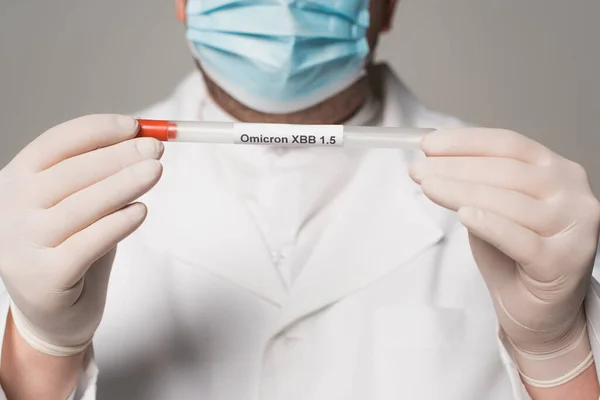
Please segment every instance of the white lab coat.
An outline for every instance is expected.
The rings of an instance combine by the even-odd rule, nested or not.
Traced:
[[[405,399],[444,400],[528,400],[516,368],[497,334],[497,323],[488,292],[471,255],[465,229],[457,222],[456,215],[429,202],[406,174],[408,155],[395,150],[371,150],[352,181],[332,205],[333,217],[292,288],[287,292],[257,229],[241,200],[222,182],[212,156],[212,146],[169,144],[164,157],[164,177],[145,199],[151,214],[142,228],[120,245],[111,279],[105,316],[94,340],[95,363],[90,362],[75,398],[95,399],[96,385],[98,399],[307,400],[393,400]],[[459,121],[428,111],[384,65],[379,68],[384,99],[383,126],[455,127]],[[173,96],[139,116],[179,120],[196,119],[199,102],[205,94],[199,74],[192,75],[175,92]],[[595,356],[599,357],[600,300],[595,282],[586,301],[591,338]],[[2,313],[8,313],[8,297],[4,292],[0,302]]]

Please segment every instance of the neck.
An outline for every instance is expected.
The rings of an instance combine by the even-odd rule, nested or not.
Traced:
[[[259,112],[244,105],[233,98],[203,73],[207,89],[214,102],[226,112],[236,119],[243,122],[260,123],[305,124],[341,124],[351,118],[364,103],[369,93],[370,87],[368,83],[368,79],[364,77],[343,91],[316,105],[304,110],[286,114],[272,114]]]

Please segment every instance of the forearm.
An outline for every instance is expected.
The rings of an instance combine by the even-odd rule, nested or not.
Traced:
[[[68,357],[56,357],[41,353],[28,345],[21,337],[15,327],[10,314],[9,314],[6,325],[0,370],[0,382],[8,400],[28,400],[32,399],[64,400],[73,392],[82,369],[84,353]]]
[[[565,384],[551,388],[540,388],[534,387],[525,383],[528,392],[533,400],[562,400],[566,399],[573,400],[598,400],[600,395],[600,387],[597,376],[595,364],[593,364],[578,376]]]

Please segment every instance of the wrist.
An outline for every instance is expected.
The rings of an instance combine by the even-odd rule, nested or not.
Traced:
[[[528,384],[535,387],[553,387],[561,385],[575,378],[587,369],[594,362],[588,334],[585,313],[582,309],[571,329],[556,339],[542,344],[534,349],[530,348],[524,348],[507,339],[513,358],[517,364],[523,380]]]
[[[15,399],[66,398],[73,392],[82,370],[86,352],[67,357],[57,357],[42,353],[32,347],[22,338],[13,321],[12,312],[9,312],[6,324],[2,352],[2,356],[0,372],[0,379],[2,387],[9,399]]]

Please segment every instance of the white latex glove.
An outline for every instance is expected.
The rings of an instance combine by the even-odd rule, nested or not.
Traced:
[[[462,129],[433,132],[422,141],[422,149],[427,156],[410,167],[411,177],[422,186],[425,195],[439,205],[459,212],[460,219],[469,231],[472,252],[493,299],[501,327],[513,348],[513,352],[525,381],[534,386],[544,387],[559,386],[584,371],[593,361],[586,326],[583,304],[590,282],[600,226],[600,206],[592,192],[586,172],[580,165],[561,157],[535,141],[510,131],[486,129]]]
[[[23,338],[33,347],[44,353],[61,356],[77,354],[89,345],[103,314],[110,271],[117,243],[129,235],[141,225],[146,215],[146,207],[141,203],[129,204],[156,184],[163,170],[159,162],[164,146],[154,138],[133,139],[139,130],[134,118],[112,115],[96,115],[76,119],[50,129],[27,146],[0,174],[0,275],[12,300],[11,308],[15,325]]]

